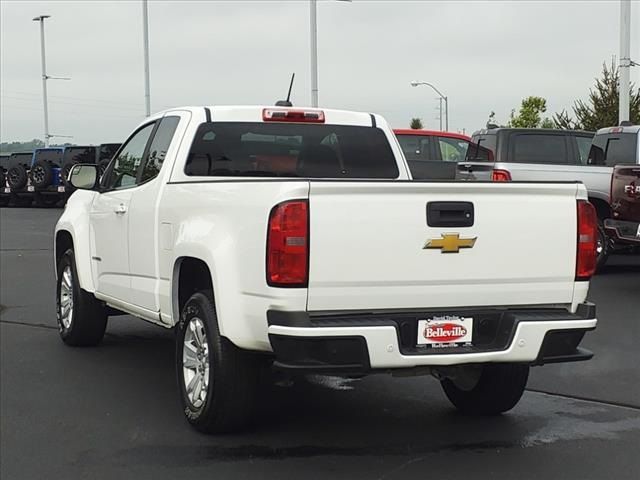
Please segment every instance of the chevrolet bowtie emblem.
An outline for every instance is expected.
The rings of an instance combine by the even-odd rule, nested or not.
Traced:
[[[454,233],[450,234],[442,234],[440,239],[428,239],[423,248],[424,249],[440,249],[442,253],[458,253],[461,248],[473,248],[476,241],[477,237],[464,239],[461,239],[458,233]]]

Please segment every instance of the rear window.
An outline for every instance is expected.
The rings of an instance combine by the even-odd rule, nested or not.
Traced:
[[[22,164],[26,164],[27,165],[31,163],[33,157],[33,153],[15,153],[10,155],[9,159],[7,160],[7,164],[11,166]]]
[[[185,166],[185,174],[192,176],[254,176],[277,177],[337,178],[396,178],[399,174],[395,158],[384,132],[378,128],[337,125],[221,122],[200,124]]]
[[[34,162],[39,161],[47,161],[52,163],[57,166],[61,166],[60,165],[63,155],[62,150],[56,149],[52,149],[50,150],[39,150],[35,152]]]
[[[474,135],[469,145],[465,155],[465,161],[494,161],[497,141],[497,135]]]
[[[431,147],[431,139],[429,136],[417,135],[397,135],[398,140],[405,156],[408,161],[424,161],[435,160]]]
[[[524,134],[516,134],[511,137],[511,141],[512,161],[518,163],[551,164],[565,164],[569,163],[566,140],[564,135]]]
[[[637,163],[636,157],[637,155],[637,143],[638,135],[634,133],[618,133],[614,134],[595,135],[589,154],[588,164],[592,165],[609,166],[614,166],[618,164],[633,164]]]
[[[63,160],[64,163],[95,163],[96,159],[96,147],[68,147],[64,149]]]

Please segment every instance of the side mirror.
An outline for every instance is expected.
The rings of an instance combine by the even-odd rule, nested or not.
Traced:
[[[68,180],[72,186],[78,189],[92,190],[96,188],[99,179],[98,170],[98,166],[94,164],[75,164],[69,174]]]

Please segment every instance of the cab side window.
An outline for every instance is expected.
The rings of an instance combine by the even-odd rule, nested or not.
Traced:
[[[130,138],[114,160],[113,159],[111,170],[108,175],[104,186],[108,189],[119,189],[128,188],[136,185],[137,172],[143,160],[144,153],[152,132],[155,126],[154,122],[143,127],[139,130]]]
[[[138,183],[144,183],[156,177],[159,173],[181,117],[175,116],[169,116],[162,119],[154,135],[150,145],[148,154],[141,171],[140,178]]]

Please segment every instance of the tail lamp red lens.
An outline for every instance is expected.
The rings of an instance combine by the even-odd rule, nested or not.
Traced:
[[[268,285],[278,287],[308,287],[309,235],[309,209],[307,200],[292,200],[276,205],[271,212],[268,225],[266,263]]]
[[[595,273],[597,258],[598,223],[596,211],[593,205],[585,200],[577,200],[577,244],[576,267],[576,280],[588,280]]]
[[[512,180],[510,172],[506,170],[499,169],[495,169],[493,170],[492,171],[492,181],[497,182],[507,182]]]
[[[285,122],[308,123],[325,123],[325,116],[323,111],[317,110],[298,110],[265,108],[263,111],[263,121],[268,122]]]

